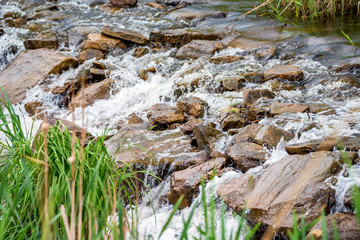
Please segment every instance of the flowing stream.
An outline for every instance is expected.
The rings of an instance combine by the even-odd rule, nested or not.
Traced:
[[[185,96],[198,96],[210,105],[204,117],[205,121],[216,122],[216,117],[224,108],[243,101],[242,91],[217,91],[223,78],[235,76],[250,72],[263,72],[273,66],[280,64],[290,64],[298,66],[304,73],[304,81],[301,87],[291,90],[281,89],[275,90],[274,81],[245,84],[244,89],[265,88],[276,92],[276,99],[281,101],[311,103],[324,103],[336,110],[336,114],[328,115],[309,114],[305,113],[287,114],[271,118],[265,118],[259,123],[276,125],[296,135],[290,143],[298,143],[326,137],[336,133],[343,136],[360,135],[360,83],[357,71],[342,73],[335,72],[333,67],[348,57],[359,56],[358,52],[338,30],[343,29],[357,42],[360,36],[359,24],[336,23],[324,26],[320,23],[301,23],[284,25],[276,20],[265,17],[258,17],[254,13],[242,18],[238,18],[253,7],[252,1],[209,1],[204,4],[195,4],[180,10],[197,12],[214,11],[227,11],[227,18],[210,18],[203,20],[193,20],[189,22],[177,19],[176,11],[167,14],[148,5],[149,0],[139,1],[138,6],[113,14],[102,10],[98,1],[92,0],[74,0],[53,2],[33,1],[10,0],[0,7],[0,29],[4,28],[4,34],[0,35],[0,71],[4,69],[24,50],[23,39],[32,35],[31,26],[38,26],[44,32],[55,33],[59,40],[59,50],[75,58],[79,53],[78,45],[83,39],[81,29],[94,29],[99,31],[104,24],[134,30],[148,36],[151,31],[177,28],[207,30],[232,30],[249,39],[273,46],[281,50],[281,55],[276,59],[262,60],[255,56],[264,48],[260,46],[251,49],[227,48],[216,53],[215,56],[237,55],[244,56],[242,60],[231,63],[219,64],[210,63],[205,57],[194,60],[180,60],[175,57],[176,47],[157,52],[150,48],[150,53],[140,58],[132,57],[136,46],[111,52],[105,59],[98,60],[112,69],[107,77],[116,80],[109,99],[96,101],[90,106],[85,108],[86,128],[93,134],[101,134],[106,129],[115,129],[120,123],[125,122],[130,114],[135,113],[145,120],[148,111],[154,104],[164,102],[175,106],[179,91]],[[172,208],[166,197],[170,187],[169,176],[165,174],[164,180],[149,190],[139,207],[139,234],[151,233],[154,237],[159,234]],[[26,98],[16,109],[24,114],[26,125],[31,126],[33,119],[27,115],[24,106],[26,102],[40,101],[46,104],[47,111],[55,117],[72,120],[72,116],[68,110],[60,107],[58,98],[43,88],[43,84],[49,87],[61,86],[92,65],[94,59],[87,61],[75,69],[71,69],[57,76],[51,76],[45,81],[27,91]],[[8,12],[14,12],[20,16],[33,14],[41,9],[55,5],[57,9],[56,13],[59,20],[43,17],[18,28],[7,26],[1,16]],[[342,171],[337,182],[333,187],[336,191],[336,212],[344,211],[343,199],[346,192],[354,181],[360,183],[360,168],[355,168],[354,178]],[[183,215],[188,216],[191,206],[176,214],[168,229],[161,239],[178,239]],[[283,140],[275,149],[268,149],[268,159],[265,164],[249,171],[260,171],[287,155]],[[209,196],[224,182],[241,175],[240,171],[231,171],[215,178],[206,185],[206,191]],[[190,236],[196,236],[196,226],[202,224],[202,209],[200,205],[196,210],[193,226],[189,231]],[[232,228],[238,223],[230,208],[226,212],[227,228]],[[146,82],[138,77],[139,70],[156,67],[156,73],[150,73]],[[227,136],[215,147],[223,153],[232,136]],[[82,110],[78,107],[75,111],[76,124],[81,125]],[[298,133],[313,123],[317,126],[303,133],[299,137]],[[195,81],[201,83],[195,88],[185,88]],[[34,120],[34,130],[38,127],[42,120]],[[218,200],[218,210],[222,202]]]

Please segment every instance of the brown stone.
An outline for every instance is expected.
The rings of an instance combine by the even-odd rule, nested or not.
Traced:
[[[279,50],[277,48],[273,47],[274,48],[263,49],[258,51],[256,55],[256,58],[259,60],[267,60],[275,58],[279,53]]]
[[[200,57],[209,57],[217,51],[223,49],[223,45],[222,43],[217,41],[199,40],[194,40],[180,48],[176,54],[176,57],[180,59],[196,59]]]
[[[137,4],[137,0],[110,0],[110,1],[113,6],[120,7],[135,7]]]
[[[357,219],[354,213],[349,213],[345,214],[343,213],[336,213],[326,217],[326,219],[327,239],[332,240],[337,239],[356,240],[360,239],[360,231]],[[323,239],[323,233],[322,222],[320,221],[312,228],[307,236],[307,239],[312,239],[319,240]],[[338,238],[335,238],[333,228],[335,222],[338,233]]]
[[[105,70],[106,69],[106,65],[103,63],[96,61],[95,61],[92,63],[93,67],[93,68]]]
[[[166,7],[161,4],[154,2],[150,2],[149,5],[150,7],[163,10],[164,9],[166,9]]]
[[[138,117],[135,113],[132,113],[129,117],[128,124],[132,124],[143,123],[145,122],[142,118]]]
[[[228,112],[221,113],[219,117],[218,118],[219,123],[221,124],[221,128],[223,131],[227,131],[230,129],[237,128],[241,128],[247,125],[248,123],[248,122],[245,117],[242,116],[238,113],[232,111],[228,111]]]
[[[198,148],[201,150],[205,150],[210,153],[211,151],[214,147],[217,140],[222,136],[222,132],[214,128],[207,126],[199,124],[194,129],[194,134]]]
[[[273,99],[275,96],[272,92],[267,89],[247,89],[243,91],[244,103],[247,104],[251,104],[255,103],[258,99],[262,98],[266,98]]]
[[[178,109],[178,108],[166,105],[167,104],[156,104],[151,107],[151,108],[148,114],[147,113],[148,120],[150,127],[155,127],[155,129],[159,129],[166,128],[173,123],[180,123],[184,121],[185,120],[183,112]]]
[[[134,57],[139,58],[149,53],[149,49],[147,48],[141,47],[139,47],[135,49],[133,55]]]
[[[253,125],[249,125],[241,129],[240,130],[232,139],[229,146],[231,146],[237,143],[246,142],[254,142],[255,137],[259,131],[263,128],[264,125],[256,124],[251,124]]]
[[[18,55],[14,62],[13,62],[0,73],[0,84],[8,95],[13,104],[20,103],[25,97],[26,90],[33,87],[43,80],[51,74],[58,74],[71,67],[75,67],[79,64],[76,60],[62,53],[53,50],[43,49],[39,49],[37,50],[28,50]],[[2,92],[0,95],[3,98]]]
[[[300,143],[297,143],[289,145],[286,146],[286,151],[290,154],[305,154],[316,151],[321,141],[319,140],[313,140],[304,142]]]
[[[90,67],[89,72],[91,76],[92,80],[99,81],[106,79],[106,74],[105,70],[101,69],[94,68],[91,68]]]
[[[270,42],[262,41],[258,41],[245,38],[241,37],[234,40],[229,43],[228,46],[235,48],[239,48],[243,50],[248,50],[252,49],[257,48],[268,45],[269,43]]]
[[[57,49],[58,47],[58,41],[55,39],[26,39],[24,42],[25,49],[30,50],[43,48],[52,49]]]
[[[271,114],[278,115],[276,114],[291,113],[302,113],[308,111],[309,109],[308,105],[304,104],[296,103],[281,103],[277,101],[276,101],[270,105]]]
[[[206,180],[210,178],[215,168],[215,172],[219,172],[220,169],[225,165],[226,159],[224,158],[217,158],[199,165],[193,166],[184,170],[175,172],[171,175],[170,182],[170,191],[168,196],[170,203],[175,204],[182,194],[184,198],[180,205],[180,208],[184,208],[190,206],[194,197],[198,191],[198,187],[200,184],[202,179]]]
[[[45,109],[42,102],[37,101],[35,102],[30,102],[26,103],[24,107],[25,107],[26,112],[29,113],[30,116],[35,116],[36,119],[40,119],[44,117],[45,115],[44,111]]]
[[[360,57],[355,57],[357,58],[349,59],[349,60],[347,59],[343,62],[337,67],[335,69],[336,72],[344,72],[349,71],[349,72],[355,69],[359,69],[360,67]]]
[[[269,69],[265,72],[264,77],[266,81],[272,79],[276,78],[285,79],[291,81],[299,81],[303,80],[303,71],[298,68],[297,66],[291,65],[277,65]]]
[[[204,124],[204,121],[202,119],[198,119],[193,116],[190,116],[188,121],[180,127],[180,130],[185,134],[192,134],[194,130],[195,126],[197,126],[199,124]]]
[[[188,159],[182,159],[178,161],[175,160],[174,162],[176,170],[176,171],[183,170],[195,165],[201,164],[206,161],[210,159],[210,155],[204,150],[202,150],[192,157],[191,157]]]
[[[54,94],[63,94],[67,91],[71,84],[71,82],[66,82],[63,86],[59,86],[52,89],[51,88],[51,93]]]
[[[125,49],[127,46],[124,42],[119,39],[116,39],[108,37],[99,33],[93,33],[89,34],[85,43],[84,50],[89,49],[96,49],[107,52],[109,50],[117,47]]]
[[[237,90],[242,88],[244,81],[244,79],[240,77],[226,77],[221,79],[221,84],[224,89],[225,90],[232,91]]]
[[[254,142],[258,144],[268,146],[266,147],[275,148],[282,138],[286,141],[288,141],[294,138],[294,135],[280,128],[276,127],[272,125],[265,125],[259,130],[254,138]]]
[[[97,60],[99,60],[103,58],[105,54],[101,51],[97,49],[87,49],[83,51],[77,56],[77,57],[81,63],[85,62],[87,60],[95,58]]]
[[[143,45],[147,44],[148,40],[148,38],[141,34],[135,31],[127,29],[122,28],[118,28],[113,26],[106,25],[101,29],[102,34],[115,38],[117,38],[123,40],[132,42]]]
[[[200,118],[204,116],[205,109],[208,107],[208,103],[205,101],[197,97],[192,96],[190,97],[183,97],[178,100],[177,104],[177,108],[190,116],[194,116],[196,118]]]
[[[244,58],[240,56],[233,56],[229,55],[227,56],[221,56],[209,58],[211,59],[209,60],[211,63],[218,64],[230,63],[241,60],[242,59]]]
[[[248,171],[251,168],[258,166],[262,163],[266,161],[266,157],[267,153],[262,146],[254,143],[248,142],[240,142],[226,149],[226,156],[230,159],[244,172]]]
[[[226,18],[227,14],[224,12],[208,11],[201,9],[203,10],[190,10],[186,8],[182,8],[174,11],[171,11],[168,15],[169,18],[176,20],[180,20],[188,22],[204,20],[208,18]]]
[[[284,233],[293,227],[292,215],[293,211],[297,214],[298,218],[304,217],[307,224],[319,217],[322,210],[328,212],[335,202],[335,192],[325,180],[338,173],[341,168],[339,153],[323,152],[316,152],[305,155],[290,155],[283,158],[277,162],[268,166],[259,176],[252,174],[246,174],[239,177],[222,185],[218,188],[217,193],[231,208],[240,213],[245,206],[245,200],[247,209],[246,218],[252,224],[259,222],[265,227],[269,226],[276,232],[280,231]]]
[[[264,74],[262,73],[251,72],[243,74],[243,79],[244,77],[245,82],[258,83],[263,83],[264,81]]]
[[[101,99],[105,99],[110,97],[110,93],[111,85],[114,81],[113,79],[107,79],[100,82],[96,83],[93,84],[88,87],[80,89],[80,90],[77,94],[71,101],[69,107],[79,107],[82,105],[82,101],[84,101],[84,105],[85,107],[90,105],[94,103],[96,100]]]

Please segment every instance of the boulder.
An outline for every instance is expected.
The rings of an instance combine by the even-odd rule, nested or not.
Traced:
[[[127,48],[127,46],[124,42],[119,39],[115,39],[110,37],[108,37],[99,33],[93,33],[89,34],[86,41],[85,40],[84,50],[89,49],[96,49],[107,52],[108,51],[114,48],[118,47],[123,49]]]
[[[144,123],[145,121],[134,113],[132,113],[129,117],[128,124],[133,124]]]
[[[344,136],[332,135],[322,140],[317,148],[317,151],[331,151],[335,148],[340,149],[338,148],[342,148],[348,151],[359,151],[360,149],[360,137],[358,136]]]
[[[55,39],[40,39],[37,38],[33,39],[26,39],[24,42],[25,49],[30,50],[43,48],[52,49],[57,49],[58,47],[58,41]]]
[[[294,138],[294,135],[280,128],[276,127],[273,125],[265,125],[258,131],[254,138],[254,142],[261,145],[265,145],[267,147],[272,148],[276,147],[282,138],[286,141],[288,141]]]
[[[89,75],[90,73],[89,80],[90,78],[92,82],[96,82],[106,79],[106,73],[104,69],[100,69],[91,67],[89,70]]]
[[[192,96],[190,97],[184,97],[180,98],[177,102],[177,108],[190,116],[194,116],[196,118],[200,118],[204,116],[205,109],[208,107],[208,103],[205,101],[197,97]]]
[[[111,85],[114,81],[113,79],[106,79],[102,81],[97,83],[93,84],[88,87],[80,89],[80,90],[77,94],[71,101],[69,105],[70,108],[75,107],[73,108],[80,107],[81,107],[83,100],[84,102],[84,107],[86,107],[94,103],[96,100],[101,99],[105,99],[110,97],[110,93]]]
[[[327,239],[332,240],[337,239],[356,240],[360,239],[360,231],[358,222],[355,214],[351,213],[336,213],[326,217],[326,219]],[[320,220],[316,225],[312,227],[312,228],[307,236],[307,239],[311,239],[318,240],[324,239],[323,234],[322,222]],[[333,226],[335,222],[338,233],[338,239],[334,235]]]
[[[224,38],[225,34],[217,32],[211,31],[199,31],[180,29],[173,29],[169,30],[155,31],[150,32],[150,36],[149,38],[151,42],[157,42],[164,43],[172,45],[181,45],[181,46],[191,42],[193,40],[220,40]]]
[[[141,47],[139,47],[135,49],[133,55],[134,57],[139,58],[149,53],[149,49],[147,48]]]
[[[137,4],[137,0],[110,0],[110,1],[113,6],[120,7],[135,7]]]
[[[237,143],[246,142],[254,142],[255,137],[259,131],[263,128],[264,125],[256,124],[251,124],[253,125],[249,125],[241,129],[240,130],[232,139],[229,145],[230,146],[232,146]]]
[[[244,81],[245,80],[241,77],[225,77],[220,80],[222,86],[224,90],[231,91],[238,90],[242,88]]]
[[[227,111],[220,114],[219,118],[218,116],[218,121],[221,125],[221,129],[224,131],[228,131],[230,129],[237,128],[241,128],[247,125],[248,123],[247,119],[243,116],[242,117],[239,113],[231,111]]]
[[[170,182],[170,191],[168,196],[170,203],[175,204],[180,197],[180,196],[184,195],[184,198],[180,205],[180,208],[184,208],[190,206],[194,197],[198,191],[198,188],[200,184],[202,179],[206,180],[210,178],[214,172],[219,172],[220,169],[224,167],[226,160],[225,158],[217,158],[201,164],[193,166],[184,170],[179,171],[175,172],[171,175]]]
[[[97,60],[99,60],[103,58],[105,54],[100,50],[96,49],[87,49],[83,51],[77,56],[77,57],[81,63],[83,63],[87,60],[95,58]]]
[[[26,103],[24,107],[25,107],[26,112],[29,113],[30,116],[35,116],[36,119],[43,119],[45,115],[45,111],[44,113],[45,107],[44,108],[43,103],[38,101],[34,101],[36,102],[30,102]]]
[[[194,129],[194,134],[198,148],[201,150],[206,150],[209,154],[211,151],[214,147],[217,140],[222,136],[222,132],[214,128],[199,124],[201,125],[197,125]]]
[[[225,152],[227,157],[228,158],[232,160],[240,169],[242,172],[246,172],[250,169],[257,166],[266,161],[267,152],[265,150],[262,146],[254,143],[248,142],[242,142],[234,144],[230,147],[227,148]]]
[[[276,115],[286,113],[302,113],[308,111],[309,109],[308,105],[304,104],[296,103],[281,103],[277,101],[276,101],[270,105],[270,108],[271,114]]]
[[[297,214],[298,218],[304,217],[307,224],[319,217],[322,210],[328,212],[335,202],[335,191],[326,180],[330,177],[338,173],[341,168],[340,159],[340,154],[324,151],[302,155],[288,155],[277,162],[268,166],[260,175],[251,174],[245,174],[222,185],[218,188],[217,193],[219,197],[223,199],[227,205],[239,213],[244,209],[246,200],[246,219],[252,224],[259,222],[265,227],[270,226],[274,232],[285,232],[292,228],[292,214],[293,210]]]
[[[311,140],[305,142],[292,144],[288,145],[285,147],[286,151],[290,154],[305,154],[316,151],[318,147],[321,142],[321,140]]]
[[[269,69],[265,72],[264,77],[266,81],[272,79],[276,78],[285,79],[291,81],[299,81],[303,80],[303,71],[298,68],[297,66],[291,65],[277,65]]]
[[[201,164],[206,161],[210,159],[212,157],[204,150],[202,150],[192,157],[191,157],[188,159],[182,159],[178,161],[175,160],[174,162],[176,171],[183,170],[195,165]]]
[[[226,56],[221,56],[209,58],[211,59],[209,60],[211,63],[218,64],[230,63],[241,60],[242,59],[244,58],[240,56],[234,56],[228,55]]]
[[[223,45],[222,43],[218,41],[200,40],[194,40],[189,43],[181,47],[176,54],[176,57],[180,59],[196,59],[200,57],[209,57],[217,51],[223,49]]]
[[[194,116],[190,116],[188,121],[186,123],[181,126],[180,125],[180,130],[185,134],[192,134],[194,130],[195,126],[196,126],[200,124],[204,124],[204,121],[201,119],[195,118]]]
[[[113,26],[107,26],[109,25],[105,26],[101,29],[102,34],[115,38],[117,38],[123,40],[132,42],[143,45],[147,44],[148,40],[148,38],[143,35],[142,34],[132,30],[122,28],[118,28]]]
[[[39,49],[37,50],[28,50],[18,55],[14,62],[13,62],[0,73],[0,84],[8,95],[12,103],[15,104],[20,103],[25,98],[26,90],[33,87],[46,78],[51,74],[58,74],[71,67],[77,67],[78,63],[75,59],[57,51],[45,49]],[[0,97],[4,98],[3,94],[0,92]]]
[[[169,106],[165,104],[156,104],[151,107],[151,108],[147,116],[150,127],[155,127],[155,129],[166,129],[170,125],[173,123],[180,123],[184,122],[185,118],[183,112],[177,108],[172,106]]]
[[[255,103],[258,99],[262,98],[266,98],[273,99],[275,96],[272,92],[267,89],[247,89],[243,91],[244,103],[247,104],[251,104]]]

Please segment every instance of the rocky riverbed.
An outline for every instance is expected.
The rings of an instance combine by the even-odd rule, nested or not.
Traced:
[[[159,234],[172,206],[181,195],[185,196],[181,206],[181,214],[177,215],[162,239],[177,239],[182,215],[187,215],[193,202],[199,195],[200,179],[205,178],[208,183],[205,191],[226,202],[229,227],[237,222],[231,212],[241,213],[246,204],[246,217],[248,224],[262,223],[258,239],[267,228],[276,233],[280,239],[292,225],[292,210],[309,222],[319,217],[322,210],[326,213],[330,227],[332,219],[337,222],[341,239],[360,239],[360,234],[353,211],[350,187],[359,183],[360,117],[360,59],[358,51],[341,34],[313,35],[303,29],[252,14],[245,17],[240,16],[252,8],[251,2],[181,0],[147,1],[126,0],[96,1],[41,1],[1,0],[0,13],[0,83],[19,113],[23,113],[28,128],[33,122],[36,129],[45,117],[52,122],[61,119],[68,124],[74,117],[77,124],[81,126],[84,106],[85,126],[90,135],[102,134],[107,129],[108,138],[106,145],[120,167],[126,162],[153,172],[160,180],[145,175],[144,179],[151,187],[140,204],[139,225],[140,233]],[[344,151],[355,166],[349,170],[344,163]],[[321,226],[315,225],[311,232],[321,237]],[[197,222],[188,235],[194,234]],[[200,207],[195,214],[202,215]]]

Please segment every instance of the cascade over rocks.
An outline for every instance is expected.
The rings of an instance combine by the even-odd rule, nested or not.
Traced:
[[[200,118],[204,116],[205,109],[208,108],[208,103],[205,101],[197,97],[192,96],[190,97],[184,97],[180,98],[177,102],[177,108],[179,109],[190,116],[194,116],[196,118]]]
[[[194,197],[198,191],[198,188],[201,182],[201,179],[208,180],[214,172],[219,172],[224,166],[226,162],[226,158],[215,158],[217,159],[210,160],[204,163],[187,168],[187,169],[175,172],[171,175],[170,182],[170,191],[168,196],[170,203],[175,204],[182,194],[184,198],[180,205],[180,208],[184,208],[190,206]]]
[[[127,29],[110,26],[107,25],[102,28],[101,33],[105,35],[123,40],[132,42],[143,45],[147,44],[148,40],[146,37],[139,33],[135,31]]]
[[[150,128],[151,127],[155,127],[155,129],[167,129],[170,124],[174,123],[180,123],[184,122],[185,118],[183,112],[177,108],[172,106],[169,106],[165,104],[156,104],[151,107],[151,108],[147,116]]]
[[[340,162],[340,154],[324,151],[302,155],[290,155],[283,158],[279,161],[269,166],[260,175],[250,174],[245,174],[222,185],[218,188],[217,193],[226,203],[231,208],[240,213],[245,206],[245,201],[247,210],[246,219],[251,223],[261,222],[264,227],[270,226],[273,230],[285,232],[292,227],[292,211],[296,212],[298,218],[304,216],[307,223],[319,217],[322,209],[328,212],[334,203],[335,196],[335,192],[328,184],[325,180],[337,173],[341,169]]]
[[[0,84],[8,95],[12,103],[15,104],[22,102],[25,97],[26,90],[33,87],[46,78],[51,74],[58,74],[71,67],[77,67],[78,63],[75,59],[57,51],[45,49],[40,49],[36,50],[28,50],[18,55],[14,62],[10,64],[7,68],[0,72]],[[0,93],[0,97],[4,98],[2,93]]]
[[[197,58],[205,56],[205,57],[209,57],[217,51],[223,49],[223,45],[222,43],[218,41],[200,40],[194,40],[189,43],[181,47],[176,54],[176,57],[180,59],[197,59]]]

